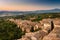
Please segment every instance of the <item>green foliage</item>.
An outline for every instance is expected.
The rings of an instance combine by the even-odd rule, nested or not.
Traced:
[[[60,18],[60,13],[37,13],[39,14],[35,13],[31,13],[29,14],[30,13],[22,15],[10,16],[2,17],[3,19],[11,18],[18,19],[26,20],[30,20],[30,18],[37,18],[33,20],[30,21],[37,22],[38,22],[43,19],[50,18]],[[1,17],[0,17],[0,18],[1,18]]]
[[[31,14],[33,13],[29,14],[23,15],[18,15],[13,18],[17,19],[28,20],[30,20],[30,18],[34,18],[36,19],[30,21],[34,22],[38,22],[43,19],[50,18],[60,18],[60,13],[43,13],[37,14],[38,13]]]
[[[21,37],[24,33],[24,31],[23,33],[21,29],[17,27],[17,25],[9,21],[4,20],[0,20],[0,40],[13,40],[21,38]]]
[[[35,19],[31,21],[33,22],[37,22],[43,19],[42,18],[42,17],[39,16]]]

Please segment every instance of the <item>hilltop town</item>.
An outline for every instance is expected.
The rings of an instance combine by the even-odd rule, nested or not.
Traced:
[[[29,15],[22,15],[22,16],[20,15],[20,16],[15,16],[15,17],[4,17],[0,19],[0,24],[2,26],[1,28],[2,28],[2,32],[4,30],[8,33],[8,35],[6,34],[7,36],[4,36],[9,38],[4,38],[3,36],[2,39],[8,39],[9,40],[13,39],[13,40],[60,40],[60,35],[59,34],[60,34],[60,18],[58,14],[57,15],[55,14],[52,15],[52,14],[45,14],[45,15],[44,14],[41,14],[39,15],[39,14],[38,15],[30,15],[30,16]],[[6,28],[8,31],[5,30]],[[5,29],[3,29],[3,28],[5,28]],[[10,35],[9,37],[8,35]],[[4,27],[3,27],[4,24]],[[14,24],[12,25],[12,24]],[[58,16],[57,15],[58,15]],[[2,21],[2,22],[1,22]],[[6,26],[7,26],[7,27]],[[10,30],[9,29],[10,29]],[[4,33],[3,34],[4,34]],[[17,35],[16,35],[17,34]]]
[[[49,19],[44,19],[40,21],[39,20],[39,24],[38,22],[33,22],[26,20],[22,20],[14,19],[16,20],[12,19],[8,19],[11,21],[17,24],[19,28],[20,27],[22,30],[23,31],[27,32],[24,34],[26,35],[23,35],[21,39],[17,39],[20,40],[60,40],[59,33],[60,24],[59,26],[60,22],[60,19],[57,18],[53,19],[47,18]],[[33,27],[34,32],[30,30],[33,30],[31,28]],[[37,31],[37,29],[38,29],[38,30]],[[58,37],[57,38],[57,36],[58,36]]]

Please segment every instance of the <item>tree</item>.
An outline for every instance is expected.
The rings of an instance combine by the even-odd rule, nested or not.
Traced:
[[[13,40],[18,39],[22,37],[23,34],[24,36],[24,32],[21,32],[23,31],[19,28],[18,28],[16,24],[12,22],[4,20],[0,20],[0,40]]]

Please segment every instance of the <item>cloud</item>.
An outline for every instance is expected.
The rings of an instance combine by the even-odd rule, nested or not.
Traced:
[[[40,10],[45,9],[58,8],[60,8],[60,0],[0,0],[0,10],[35,10],[42,9]]]
[[[0,3],[5,3],[9,4],[7,3],[18,4],[32,4],[43,5],[57,5],[55,4],[59,5],[60,4],[60,0],[0,0]]]
[[[37,4],[41,4],[44,5],[42,4],[47,5],[53,5],[58,4],[59,5],[60,4],[60,0],[25,0],[26,3],[30,3],[34,4],[32,3]]]

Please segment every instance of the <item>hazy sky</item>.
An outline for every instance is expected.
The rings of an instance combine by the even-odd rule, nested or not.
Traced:
[[[45,10],[49,9],[60,8],[60,0],[0,0],[0,10],[14,10],[23,11],[36,10]]]

